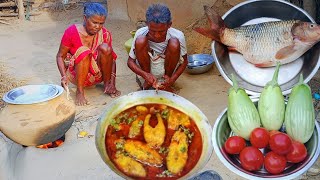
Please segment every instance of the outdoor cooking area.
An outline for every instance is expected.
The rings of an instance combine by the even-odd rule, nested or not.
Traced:
[[[316,0],[205,0],[201,1],[185,0],[182,8],[177,1],[164,0],[160,1],[150,0],[85,1],[79,0],[22,0],[17,1],[5,0],[0,3],[0,63],[0,180],[81,179],[191,179],[219,180],[224,179],[320,179],[320,43],[320,1]],[[91,2],[98,2],[109,11],[104,25],[112,35],[112,47],[117,56],[114,76],[120,95],[106,94],[104,84],[100,83],[85,88],[85,98],[89,101],[79,105],[78,85],[70,83],[66,86],[57,66],[59,46],[66,29],[73,24],[83,24],[84,7]],[[158,2],[166,4],[172,12],[172,27],[179,29],[184,33],[188,55],[186,68],[172,87],[174,92],[160,90],[157,83],[146,91],[137,84],[138,77],[127,64],[131,46],[139,29],[146,26],[145,12],[149,5]]]

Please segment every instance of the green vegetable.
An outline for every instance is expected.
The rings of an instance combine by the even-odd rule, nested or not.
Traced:
[[[262,126],[268,130],[279,130],[283,124],[285,112],[285,103],[281,88],[278,84],[278,76],[280,65],[280,63],[278,63],[272,79],[271,81],[267,83],[262,92],[259,99],[258,106],[258,110],[261,120]]]
[[[306,143],[311,137],[313,133],[315,125],[315,113],[312,98],[311,90],[309,86],[303,82],[303,76],[301,73],[299,83],[294,86],[290,95],[289,94],[289,99],[287,105],[285,115],[285,125],[287,134],[293,139],[302,143]]]
[[[241,88],[239,88],[236,80],[233,74],[231,74],[232,76],[233,85],[234,86],[229,89],[228,98],[228,109],[227,114],[228,118],[228,122],[233,132],[249,141],[249,139],[250,135],[253,130],[261,125],[260,120],[259,114],[257,109],[245,91]]]

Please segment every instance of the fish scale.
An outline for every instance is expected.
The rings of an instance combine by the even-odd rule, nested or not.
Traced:
[[[223,42],[224,44],[232,47],[236,47],[237,51],[243,54],[250,55],[246,58],[252,62],[257,63],[264,62],[266,59],[271,60],[275,60],[275,55],[277,51],[285,47],[293,44],[293,38],[285,35],[286,33],[291,34],[291,27],[298,21],[274,21],[276,22],[271,22],[239,27],[240,28],[230,29],[226,28],[224,34]]]

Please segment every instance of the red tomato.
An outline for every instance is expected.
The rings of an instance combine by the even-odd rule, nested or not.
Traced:
[[[297,163],[301,162],[302,161],[306,158],[307,154],[307,150],[304,144],[301,143],[297,141],[293,141],[292,144],[291,149],[287,155],[286,153],[286,158],[288,162]]]
[[[246,170],[251,171],[255,171],[261,169],[261,168],[263,164],[264,158],[262,153],[258,148],[250,146],[251,147],[245,147],[240,153],[240,158],[241,166]]]
[[[270,147],[271,150],[280,155],[284,155],[288,153],[290,150],[292,143],[291,139],[290,138],[287,134],[283,133],[277,133],[271,136],[270,137],[269,143]]]
[[[239,136],[231,136],[233,137],[229,137],[226,142],[225,141],[224,147],[227,153],[232,154],[238,154],[245,148],[246,144],[245,140],[241,137]]]
[[[275,134],[280,133],[282,133],[280,131],[276,130],[273,130],[269,131],[269,133],[270,137]]]
[[[286,166],[286,158],[284,156],[276,154],[276,153],[272,151],[268,153],[267,153],[264,160],[264,166],[267,171],[272,174],[279,174],[284,171],[284,170]]]
[[[260,128],[256,128],[251,132],[250,137],[250,141],[252,145],[253,146],[259,148],[264,148],[268,145],[269,141],[269,132],[264,128],[262,128],[258,127]]]

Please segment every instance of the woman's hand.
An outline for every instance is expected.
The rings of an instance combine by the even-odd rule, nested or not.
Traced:
[[[68,85],[68,80],[67,76],[62,76],[61,79],[61,86],[65,89],[67,89]]]

